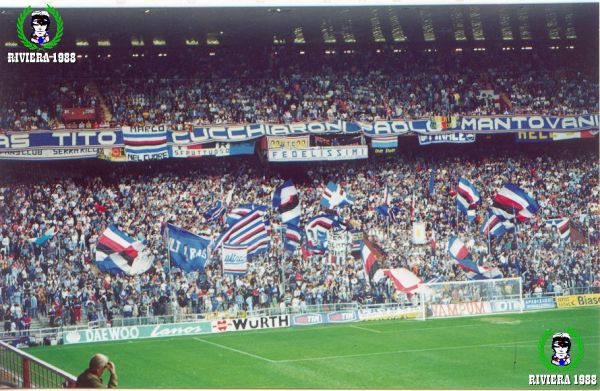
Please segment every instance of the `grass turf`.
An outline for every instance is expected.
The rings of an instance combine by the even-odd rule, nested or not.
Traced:
[[[76,375],[86,367],[90,357],[97,352],[105,353],[116,363],[120,388],[422,388],[552,388],[552,386],[528,386],[528,374],[555,374],[543,366],[537,350],[539,340],[547,329],[557,332],[571,327],[582,337],[585,353],[577,367],[560,368],[563,374],[600,374],[600,307],[583,308],[505,315],[418,321],[396,320],[353,323],[206,335],[37,348],[27,349],[30,353]],[[599,389],[598,385],[574,387]],[[574,357],[581,352],[572,351]],[[546,352],[551,352],[547,342]],[[109,376],[105,373],[105,385]]]

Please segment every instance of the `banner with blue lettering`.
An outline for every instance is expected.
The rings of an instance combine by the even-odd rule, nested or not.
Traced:
[[[193,270],[202,270],[207,260],[208,249],[212,241],[209,238],[201,237],[181,228],[171,224],[167,224],[167,228],[168,248],[171,262],[172,262],[184,271],[189,272]]]
[[[419,140],[419,145],[441,144],[452,143],[474,143],[476,140],[476,134],[460,133],[450,133],[447,134],[421,135],[418,136]]]
[[[170,157],[225,156],[253,153],[254,145],[247,143],[264,136],[362,134],[367,137],[379,138],[387,136],[396,136],[410,133],[429,137],[420,139],[423,144],[442,142],[471,142],[465,134],[495,134],[520,132],[528,136],[521,136],[518,141],[535,141],[531,135],[536,135],[537,141],[544,141],[544,134],[553,133],[552,140],[596,137],[600,122],[598,113],[565,117],[536,115],[504,116],[469,116],[433,117],[429,119],[406,120],[402,119],[370,122],[348,122],[344,121],[283,124],[260,124],[213,126],[193,126],[187,131],[172,130],[169,125],[147,125],[117,129],[101,129],[12,132],[0,135],[0,159],[15,160],[39,160],[85,158],[95,157],[101,150],[124,146],[128,160],[146,160]],[[208,143],[223,143],[230,144],[211,151],[199,152],[197,146]],[[343,150],[321,152],[325,155],[333,153],[339,157]],[[570,136],[561,136],[568,131]],[[451,135],[442,139],[441,135]]]
[[[224,274],[237,275],[245,275],[247,272],[247,246],[239,245],[232,245],[228,244],[222,246],[222,268]]]

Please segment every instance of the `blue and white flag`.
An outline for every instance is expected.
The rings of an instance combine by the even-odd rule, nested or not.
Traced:
[[[296,226],[299,225],[301,212],[300,202],[298,193],[292,181],[288,180],[282,185],[277,187],[273,195],[272,204],[273,208],[276,208],[281,214],[281,219],[283,224],[291,224]]]
[[[247,246],[239,245],[232,245],[228,244],[223,246],[222,251],[222,265],[224,274],[235,275],[245,275],[247,272],[247,260],[248,256],[247,253],[248,249]]]
[[[345,227],[343,223],[338,216],[327,214],[322,214],[307,221],[305,228],[308,246],[322,250],[327,249],[330,233],[333,229]]]
[[[466,179],[461,177],[459,181],[457,189],[456,202],[456,206],[459,211],[467,215],[469,221],[472,222],[475,218],[475,209],[476,205],[480,202],[481,197],[478,191],[471,182]]]
[[[209,249],[211,242],[210,238],[199,236],[181,228],[171,224],[167,224],[168,251],[169,251],[170,260],[181,269],[187,272],[195,270],[203,270],[209,253]]]
[[[230,226],[238,221],[250,213],[254,210],[260,210],[266,213],[266,206],[257,205],[253,204],[244,204],[232,209],[226,218],[226,226]]]
[[[396,136],[386,136],[382,137],[379,137],[375,138],[375,137],[371,139],[372,144],[372,148],[384,148],[382,149],[391,148],[397,148],[398,146],[398,137]]]
[[[324,190],[323,195],[321,199],[320,205],[327,209],[333,209],[336,207],[342,207],[353,203],[354,201],[352,197],[346,193],[344,189],[339,185],[330,181],[327,186]]]
[[[268,251],[271,240],[267,230],[267,224],[264,218],[265,212],[261,207],[253,210],[245,216],[227,228],[220,236],[215,243],[215,249],[224,244],[235,245],[242,245],[247,246],[248,256],[259,254]]]
[[[548,219],[544,220],[547,227],[556,227],[561,237],[561,239],[567,242],[570,242],[570,218],[555,218],[553,219]]]
[[[225,213],[226,209],[223,205],[222,201],[217,201],[215,205],[211,208],[206,211],[203,215],[209,222],[216,221],[218,221]]]
[[[145,272],[153,265],[154,257],[147,252],[143,243],[132,238],[120,231],[116,226],[112,225],[106,229],[98,240],[96,247],[96,254],[95,258],[97,267],[103,272],[115,274],[137,275]]]
[[[284,239],[284,249],[289,252],[295,252],[300,246],[302,242],[303,237],[303,233],[301,229],[294,225],[288,224],[285,226]]]
[[[35,238],[33,238],[29,239],[29,242],[39,246],[43,245],[55,236],[56,232],[55,228],[49,228],[42,236]]]
[[[132,127],[126,126],[122,127],[123,141],[128,161],[139,161],[164,159],[171,157],[170,148],[167,142],[167,129],[162,125],[158,126],[154,125]]]
[[[505,233],[514,231],[515,227],[514,223],[509,220],[506,220],[504,217],[494,214],[492,210],[488,208],[488,216],[481,228],[481,234],[488,235],[493,238],[498,238],[502,237]]]
[[[514,184],[510,183],[506,183],[498,192],[494,197],[492,209],[494,213],[508,220],[516,216],[519,221],[523,222],[533,217],[533,215],[540,209],[539,205],[535,199],[525,191]]]

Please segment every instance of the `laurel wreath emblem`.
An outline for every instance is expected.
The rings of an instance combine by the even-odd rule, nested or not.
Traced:
[[[31,50],[38,51],[54,48],[60,41],[63,35],[64,30],[63,25],[63,21],[60,15],[56,9],[49,5],[48,4],[46,10],[54,19],[57,26],[56,33],[52,40],[42,46],[36,45],[26,38],[23,29],[24,22],[28,15],[32,13],[32,7],[30,6],[23,10],[20,14],[17,21],[17,36],[24,46]]]

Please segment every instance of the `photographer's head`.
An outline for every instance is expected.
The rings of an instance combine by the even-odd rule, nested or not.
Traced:
[[[100,377],[106,368],[109,361],[108,357],[107,356],[103,354],[97,353],[91,359],[89,365],[89,369],[93,372],[97,374]]]

